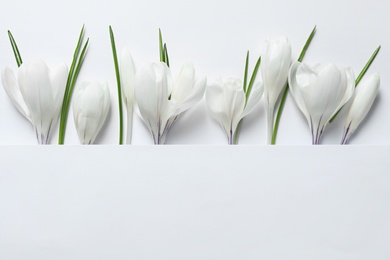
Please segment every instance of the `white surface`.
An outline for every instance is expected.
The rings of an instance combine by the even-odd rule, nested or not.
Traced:
[[[116,83],[108,30],[108,26],[112,25],[115,33],[118,50],[125,45],[130,49],[138,66],[144,61],[158,61],[158,28],[162,28],[164,40],[168,45],[172,70],[176,73],[185,61],[193,61],[198,73],[212,79],[220,76],[242,78],[246,51],[251,50],[251,70],[260,52],[265,38],[269,36],[287,35],[292,43],[293,55],[296,59],[312,28],[317,25],[318,31],[305,58],[307,63],[332,62],[344,66],[351,66],[357,75],[376,47],[381,44],[382,49],[368,73],[379,72],[383,78],[379,96],[369,117],[350,141],[351,144],[390,144],[390,125],[388,116],[390,95],[388,71],[390,67],[389,52],[390,34],[384,32],[390,21],[388,13],[389,2],[385,0],[361,1],[344,0],[312,1],[305,0],[293,1],[219,1],[215,0],[181,1],[176,0],[162,1],[153,0],[143,1],[75,1],[50,1],[46,0],[28,1],[16,0],[7,2],[0,10],[0,40],[1,52],[0,67],[8,66],[17,69],[6,31],[11,30],[20,48],[24,62],[39,57],[52,64],[62,61],[70,64],[79,31],[84,22],[86,26],[86,36],[90,38],[90,47],[78,82],[96,80],[109,82],[113,106],[105,129],[95,142],[102,144],[116,144],[118,140],[118,108],[116,94]],[[168,135],[167,144],[226,144],[227,140],[220,126],[207,115],[204,101],[180,117]],[[31,126],[13,106],[3,90],[0,90],[0,144],[35,144],[36,140]],[[278,144],[311,144],[311,139],[307,124],[290,96],[287,101],[280,127]],[[266,144],[266,124],[263,100],[244,122],[240,144]],[[341,139],[345,114],[342,113],[336,122],[326,128],[323,138],[323,144],[338,144]],[[152,138],[140,119],[135,115],[133,138],[133,144],[152,144]],[[70,112],[65,144],[79,144],[72,116]],[[57,130],[50,143],[57,143]]]
[[[259,259],[324,260],[385,260],[390,258],[390,180],[388,155],[390,151],[389,146],[352,146],[292,147],[242,146],[235,147],[175,146],[97,146],[93,147],[71,146],[62,147],[14,146],[0,149],[2,170],[0,176],[0,260],[34,260],[69,259],[78,260],[121,259],[201,260]],[[36,159],[32,154],[40,154],[41,161]]]

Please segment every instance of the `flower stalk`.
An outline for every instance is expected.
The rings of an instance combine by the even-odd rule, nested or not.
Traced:
[[[267,143],[271,145],[274,122],[274,115],[275,107],[282,93],[286,86],[288,74],[291,62],[291,46],[287,37],[278,37],[274,38],[268,38],[265,43],[263,51],[263,63],[261,67],[262,78],[264,85],[265,104],[267,112],[267,127],[268,131],[267,136]]]
[[[276,144],[277,133],[279,128],[280,120],[284,107],[288,93],[289,89],[288,82],[285,88],[280,102],[275,121],[275,126],[274,124],[273,129],[271,143],[272,145]],[[311,32],[302,50],[298,59],[299,62],[302,62],[308,48],[316,32],[316,25]]]

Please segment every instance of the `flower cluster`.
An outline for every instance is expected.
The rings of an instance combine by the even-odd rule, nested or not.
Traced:
[[[260,101],[264,93],[264,99],[267,121],[267,144],[274,144],[281,114],[287,94],[290,92],[297,106],[303,114],[309,126],[313,144],[319,144],[325,128],[346,104],[349,109],[345,122],[341,143],[346,144],[359,125],[367,115],[378,93],[380,82],[380,74],[376,73],[359,83],[378,52],[380,47],[375,52],[357,78],[351,68],[344,68],[331,63],[310,66],[301,61],[314,35],[316,27],[312,31],[297,61],[292,63],[292,47],[287,37],[268,38],[264,44],[263,50],[250,78],[248,74],[249,50],[246,58],[244,79],[222,78],[207,81],[206,77],[197,77],[192,62],[185,63],[173,78],[166,46],[159,31],[160,62],[147,62],[137,68],[128,48],[123,47],[118,60],[113,32],[110,26],[111,43],[117,80],[120,123],[120,144],[122,144],[122,101],[126,108],[126,143],[130,145],[132,137],[133,111],[136,110],[150,132],[155,144],[164,144],[170,129],[180,115],[201,101],[204,95],[209,114],[221,125],[229,144],[237,144],[242,121]],[[41,60],[23,63],[15,41],[11,33],[9,35],[18,66],[16,76],[9,67],[4,68],[1,76],[4,89],[15,106],[32,124],[39,144],[47,144],[59,118],[60,118],[59,144],[63,144],[68,111],[74,87],[75,93],[73,99],[73,117],[78,136],[81,144],[92,144],[103,126],[109,113],[111,100],[108,83],[86,82],[76,85],[76,81],[88,46],[88,39],[82,48],[84,30],[83,26],[70,70],[64,63],[51,69]],[[257,79],[257,71],[261,71],[261,81]],[[274,115],[278,106],[276,121]]]

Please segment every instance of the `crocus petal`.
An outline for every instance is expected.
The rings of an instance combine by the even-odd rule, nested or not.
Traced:
[[[66,84],[68,73],[67,65],[65,63],[61,64],[60,64],[52,69],[49,76],[53,92],[54,104],[55,108],[53,116],[53,125],[55,125],[58,119],[60,111],[62,107],[62,103],[66,86]]]
[[[353,71],[352,68],[348,67],[343,69],[346,75],[346,90],[343,96],[339,105],[336,110],[333,114],[332,117],[350,100],[354,93],[355,89],[355,76]]]
[[[125,103],[127,112],[127,126],[126,133],[127,131],[126,139],[126,143],[129,144],[131,143],[132,132],[133,108],[135,100],[135,74],[136,72],[134,63],[131,54],[127,48],[123,48],[121,53],[120,60],[120,72],[121,82],[122,86],[121,86],[124,103]]]
[[[350,98],[354,90],[354,85],[353,81],[354,76],[352,70],[348,68],[344,69],[331,64],[319,64],[311,68],[304,64],[297,62],[291,67],[289,75],[289,83],[292,94],[300,110],[305,114],[311,130],[313,144],[318,144],[323,131],[328,122],[331,118]]]
[[[226,108],[229,112],[229,114],[228,114],[231,119],[231,123],[229,131],[230,131],[230,134],[234,136],[234,133],[238,124],[242,117],[241,116],[245,106],[245,94],[242,88],[242,83],[238,80],[234,80],[230,79],[225,82],[225,93],[224,91],[227,108],[226,106]]]
[[[373,104],[379,90],[380,82],[380,77],[378,73],[376,73],[365,79],[358,87],[353,98],[353,99],[344,127],[344,134],[343,138],[342,143],[346,143],[350,137],[364,119],[368,113]]]
[[[123,48],[121,53],[120,60],[120,74],[122,86],[122,92],[124,101],[126,105],[133,105],[134,99],[135,77],[135,66],[131,55],[128,49],[127,48]]]
[[[241,115],[241,118],[245,117],[248,113],[250,113],[255,106],[260,100],[263,94],[264,88],[263,89],[263,84],[259,82],[260,83],[255,83],[253,86],[250,94],[246,104],[244,110]]]
[[[289,40],[285,37],[278,37],[276,38],[271,38],[267,39],[262,53],[262,58],[261,71],[264,87],[265,94],[269,100],[269,103],[273,106],[278,98],[285,85],[287,81],[288,74],[291,61],[291,46]]]
[[[52,125],[52,120],[55,108],[54,106],[53,93],[51,86],[48,69],[46,65],[43,61],[38,60],[28,64],[24,63],[19,67],[18,79],[21,93],[31,114],[31,121],[34,125],[39,143],[47,143]]]
[[[74,119],[80,143],[85,144],[92,144],[104,123],[108,113],[110,104],[110,95],[107,83],[101,84],[94,82],[83,82],[74,94],[73,109]]]
[[[5,90],[7,94],[15,106],[23,116],[25,116],[30,122],[30,113],[21,93],[20,90],[18,83],[15,76],[13,72],[10,68],[7,67],[3,69],[2,74],[2,83]]]
[[[142,118],[151,131],[156,144],[160,143],[161,134],[163,133],[168,119],[167,117],[168,103],[168,85],[170,81],[169,78],[171,77],[170,72],[166,64],[161,62],[159,63],[153,63],[145,64],[136,75],[136,81],[135,93],[139,110]]]
[[[229,130],[230,123],[230,119],[226,107],[224,89],[224,85],[221,79],[212,81],[208,84],[205,96],[206,96],[206,103],[208,110],[212,117],[214,119],[219,122],[225,131],[228,136],[227,128]]]
[[[304,87],[300,89],[302,95],[305,101],[306,107],[310,113],[313,122],[320,122],[327,123],[338,106],[342,98],[345,91],[345,87],[339,87],[342,82],[342,74],[337,66],[331,64],[326,65],[321,70],[316,72],[317,76],[316,80],[312,82],[310,86]]]
[[[149,128],[154,140],[155,144],[163,144],[167,134],[171,126],[176,119],[178,115],[191,107],[203,97],[206,82],[205,78],[199,81],[195,82],[195,71],[192,64],[188,63],[183,66],[176,81],[172,81],[171,71],[165,63],[152,63],[144,65],[136,75],[136,81],[135,94],[140,114],[145,123]]]
[[[190,92],[187,93],[187,96],[183,96],[184,99],[179,102],[176,100],[171,99],[170,101],[174,107],[171,112],[170,117],[176,116],[183,112],[187,110],[196,104],[203,98],[206,86],[207,81],[206,77],[204,77],[194,83],[192,87]]]
[[[172,91],[171,96],[171,100],[178,102],[187,98],[191,92],[195,82],[195,71],[194,67],[192,63],[187,63],[182,66],[182,67],[178,76],[174,82]]]
[[[267,39],[262,54],[262,63],[260,67],[264,86],[265,103],[267,114],[267,143],[271,144],[274,125],[274,116],[275,104],[286,84],[291,60],[291,47],[287,37],[279,37],[277,38],[273,38]]]
[[[232,144],[234,135],[238,124],[245,114],[253,108],[255,101],[260,99],[262,91],[261,85],[254,85],[252,101],[248,101],[248,111],[244,111],[246,97],[240,80],[234,79],[229,79],[224,81],[220,80],[216,80],[209,83],[206,92],[206,102],[208,110],[213,118],[221,124],[228,138],[229,144]]]
[[[288,79],[289,81],[289,88],[292,95],[298,107],[302,112],[305,116],[309,124],[310,124],[310,115],[305,103],[305,102],[301,94],[300,87],[306,87],[310,85],[310,77],[304,77],[300,82],[301,85],[298,84],[297,79],[297,74],[299,67],[300,69],[301,64],[300,62],[296,62],[291,66]],[[305,75],[309,75],[314,74],[313,77],[316,77],[315,73],[310,70],[309,69],[307,74],[306,72]],[[304,70],[308,66],[305,66],[302,64]]]
[[[135,93],[137,101],[138,108],[142,118],[145,122],[149,128],[154,137],[158,133],[157,120],[157,104],[156,77],[153,68],[145,65],[140,69],[136,75],[136,84]]]

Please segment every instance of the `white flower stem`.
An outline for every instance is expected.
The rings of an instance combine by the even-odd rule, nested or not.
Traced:
[[[130,105],[128,106],[127,107],[127,130],[126,128],[127,133],[126,140],[126,144],[131,144],[132,135],[132,131],[133,115],[133,107],[134,106]]]
[[[322,118],[319,119],[321,120],[317,123],[318,122],[313,122],[311,121],[310,129],[312,134],[312,144],[315,145],[319,145],[322,135],[324,127],[323,123],[322,125],[321,122]]]
[[[36,127],[35,126],[35,131],[37,139],[39,145],[44,145],[48,144],[48,138],[41,133],[38,132]]]
[[[228,135],[228,143],[229,145],[233,145],[234,141],[234,135],[232,131],[230,131],[230,133]]]
[[[268,128],[267,135],[267,143],[268,145],[272,144],[273,127],[274,119],[274,108],[273,104],[272,107],[269,102],[268,97],[266,102],[267,118],[267,130]]]
[[[353,132],[350,131],[350,127],[351,123],[350,123],[347,128],[344,129],[344,132],[341,142],[342,145],[346,145],[347,144],[349,139]]]

